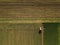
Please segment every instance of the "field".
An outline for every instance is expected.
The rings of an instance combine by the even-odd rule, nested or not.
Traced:
[[[44,34],[44,45],[60,45],[59,42],[60,42],[59,37],[60,39],[60,32],[59,34],[60,29],[57,28],[60,28],[60,23],[46,23],[45,26],[46,28]]]
[[[42,45],[42,35],[38,33],[39,29],[39,27],[42,25],[39,23],[0,23],[0,45]],[[60,24],[58,23],[45,23],[44,37],[43,40],[44,38],[44,45],[60,45],[59,41],[60,43]]]
[[[59,41],[60,43],[60,6],[58,5],[53,5],[55,6],[51,5],[53,6],[49,5],[51,6],[48,5],[44,5],[46,6],[42,5],[38,6],[34,4],[34,7],[33,5],[31,6],[25,5],[27,4],[23,5],[25,4],[19,5],[21,4],[16,4],[12,3],[14,4],[8,3],[10,4],[6,3],[0,3],[1,4],[0,9],[0,45],[42,45],[42,39],[43,39],[43,43],[45,45],[60,45]],[[45,29],[43,34],[43,38],[42,37],[42,34],[40,34],[38,33],[39,29],[39,28],[43,22],[44,23],[45,23],[46,28]]]
[[[31,3],[26,2],[28,3],[0,3],[1,7],[0,5],[0,18],[60,18],[60,5],[58,4],[50,4],[40,3],[42,4],[38,3],[29,2]],[[39,4],[40,4],[40,5],[39,6]]]
[[[36,44],[40,45],[42,40],[41,36],[42,35],[38,33],[39,29],[39,28],[41,24],[37,24],[31,23],[33,24],[26,23],[28,24],[21,23],[15,24],[9,23],[11,24],[7,23],[0,23],[0,45],[38,45]]]
[[[43,0],[0,0],[0,45],[60,45],[60,1],[58,0],[45,0],[47,1]],[[45,27],[45,29],[44,27],[43,33],[39,34],[38,31],[39,33],[39,29],[43,22]]]

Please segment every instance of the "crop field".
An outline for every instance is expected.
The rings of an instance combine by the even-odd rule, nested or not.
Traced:
[[[37,24],[31,23],[33,24],[26,23],[28,24],[20,23],[16,24],[15,22],[15,24],[9,23],[11,24],[7,23],[0,23],[0,45],[43,45],[41,43],[42,41],[41,34],[38,33],[39,29],[39,28],[41,24]]]
[[[32,0],[31,0],[32,2],[31,4],[30,0],[22,0],[24,1],[20,0],[5,0],[7,1],[3,0],[0,0],[1,1],[0,6],[0,45],[60,45],[60,3],[57,4],[56,2],[56,4],[52,2],[52,4],[48,3],[48,2],[49,1],[45,0],[47,1],[47,4],[46,2],[44,3],[39,3],[38,4],[39,0],[37,0],[37,4],[35,0],[35,2]],[[44,23],[43,28],[44,26],[44,31],[43,29],[42,33],[39,34],[40,25],[41,27],[43,22]],[[24,2],[27,1],[26,3],[21,3],[22,2]],[[20,3],[17,3],[17,2],[21,2]],[[9,3],[7,2],[11,2],[11,3]],[[60,1],[56,1],[59,2],[60,2]],[[14,2],[16,3],[12,3],[13,2]],[[5,1],[6,3],[4,3]]]
[[[34,2],[30,3],[32,2],[28,3],[0,3],[1,7],[0,5],[0,18],[60,18],[60,5],[56,4],[49,4],[41,3],[43,4],[37,3],[32,3]],[[39,6],[39,4],[40,4],[40,5]]]
[[[0,45],[42,45],[42,35],[38,33],[39,29],[39,27],[42,25],[39,23],[0,23]],[[58,23],[45,23],[44,27],[45,26],[44,34],[43,36],[44,42],[43,40],[44,45],[60,45],[59,41],[60,43],[60,24]]]
[[[59,43],[60,41],[60,23],[45,23],[45,29],[46,27],[44,34],[44,45],[60,45]]]

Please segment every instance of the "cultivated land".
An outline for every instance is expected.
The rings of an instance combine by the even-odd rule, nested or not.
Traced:
[[[59,34],[60,30],[59,27],[60,29],[60,23],[45,23],[45,28],[47,28],[43,31],[45,31],[44,34],[44,45],[60,45],[59,42],[60,42],[59,38],[60,40],[60,32]]]
[[[4,18],[2,17],[7,18],[60,18],[60,5],[59,7],[60,4],[48,4],[40,3],[42,4],[38,3],[37,4],[35,3],[15,3],[17,4],[13,3],[0,3],[1,7],[0,5],[0,18]],[[39,4],[40,4],[40,5],[39,6]]]
[[[46,23],[49,22],[49,23],[60,23],[60,6],[59,5],[53,5],[51,6],[49,3],[48,5],[44,5],[42,6],[41,4],[40,6],[37,6],[33,4],[35,6],[23,6],[21,5],[19,6],[19,4],[12,4],[10,3],[9,5],[7,2],[6,4],[3,4],[4,3],[0,4],[1,6],[0,6],[0,45],[41,45],[42,42],[42,37],[41,37],[42,36],[41,34],[39,36],[38,31],[41,24],[40,23]],[[59,26],[59,28],[57,27],[57,30],[55,28],[56,28],[56,26],[55,26],[53,28],[50,26],[50,29],[49,28],[47,28],[48,31],[46,31],[44,35],[47,39],[44,38],[45,41],[45,45],[49,45],[49,41],[48,40],[50,40],[51,43],[51,45],[53,44],[53,45],[57,45],[57,44],[60,45],[60,43],[58,44],[58,40],[59,40],[59,42],[60,42],[60,31],[59,34],[58,33],[57,30],[59,31],[60,30],[60,25],[58,25]],[[49,35],[51,36],[51,35],[53,36],[54,35],[54,37],[51,37],[51,38],[49,37]],[[49,27],[49,24],[46,26]],[[58,38],[57,35],[59,35]],[[56,40],[53,40],[53,39],[56,39]],[[55,41],[52,43],[52,41]],[[55,36],[54,34],[56,34]],[[50,39],[52,39],[52,41]],[[55,30],[55,32],[54,31]],[[48,33],[48,32],[50,32]],[[7,4],[7,5],[6,5]],[[24,4],[23,4],[24,5]],[[49,6],[50,5],[50,6]],[[53,25],[52,25],[53,26]],[[53,31],[53,32],[52,32]],[[47,33],[46,32],[47,32]],[[51,32],[52,32],[52,33]],[[54,32],[54,33],[53,33]],[[57,34],[56,33],[57,33]],[[52,35],[53,34],[53,35]],[[57,42],[56,42],[57,41]],[[48,43],[47,43],[48,42]],[[55,44],[54,44],[55,43]]]
[[[42,39],[41,34],[38,33],[39,29],[39,28],[41,24],[37,24],[31,23],[33,24],[28,23],[26,24],[20,23],[22,24],[17,23],[19,24],[14,24],[4,23],[0,23],[0,45],[38,45],[36,44],[41,45]]]
[[[42,25],[40,23],[0,23],[0,43],[1,45],[37,45],[38,44],[38,45],[41,45],[42,42],[42,35],[38,33],[40,27]],[[51,44],[51,45],[60,45],[59,41],[60,42],[60,23],[45,23],[44,37],[43,35],[44,45],[48,45],[48,44],[50,45]],[[50,43],[50,44],[49,43]]]

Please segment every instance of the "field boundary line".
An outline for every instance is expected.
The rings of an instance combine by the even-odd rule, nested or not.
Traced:
[[[54,21],[46,20],[12,20],[10,21],[0,21],[0,23],[49,23],[47,22],[51,23],[50,22],[54,23],[58,21]],[[60,21],[57,22],[60,23]]]

